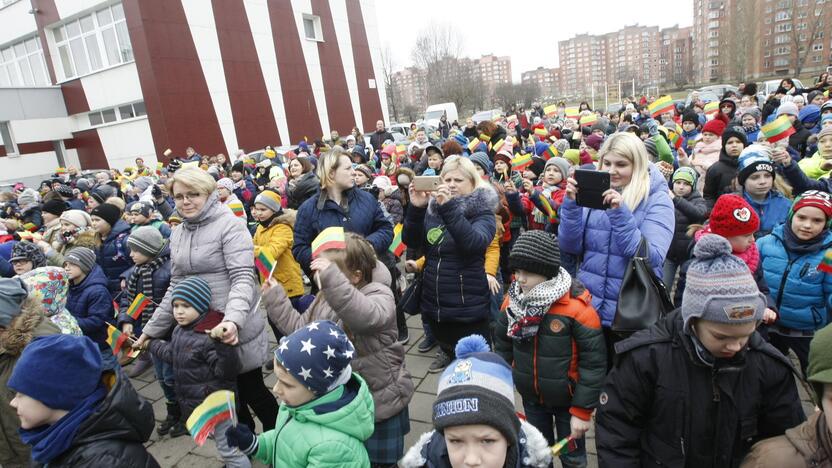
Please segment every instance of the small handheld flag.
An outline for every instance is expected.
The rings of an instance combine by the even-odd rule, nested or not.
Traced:
[[[473,138],[469,143],[467,146],[468,150],[472,153],[475,152],[481,141],[477,138]]]
[[[152,301],[142,293],[138,293],[129,307],[126,312],[128,316],[137,321],[143,311]]]
[[[823,259],[818,266],[819,271],[827,273],[832,274],[832,249],[827,249],[827,250]]]
[[[495,153],[500,151],[505,145],[506,143],[505,139],[501,139],[492,145],[492,148]]]
[[[544,128],[538,127],[539,128],[535,128],[534,133],[536,136],[544,138],[548,135],[548,131]]]
[[[255,265],[260,275],[261,283],[265,283],[271,276],[275,265],[275,261],[266,251],[262,250],[254,259]]]
[[[233,392],[226,390],[220,390],[211,394],[198,406],[193,411],[191,415],[186,422],[186,427],[193,438],[197,445],[202,446],[215,429],[220,422],[228,420],[234,420],[234,412],[235,398]]]
[[[396,148],[395,154],[397,158],[399,158],[407,154],[407,146],[402,144],[401,145],[397,145]]]
[[[38,229],[36,225],[32,223],[26,223],[21,227],[26,231],[32,233],[36,232]]]
[[[766,138],[766,140],[772,143],[786,138],[795,133],[794,127],[793,126],[787,115],[782,115],[773,121],[765,125],[761,129]]]
[[[392,242],[388,250],[396,256],[396,257],[400,257],[406,248],[406,245],[402,241],[402,236],[403,224],[399,222],[394,228],[394,237]]]
[[[590,126],[596,123],[598,119],[597,115],[595,113],[591,113],[584,116],[580,118],[580,124],[582,127],[585,126]]]
[[[671,112],[674,108],[674,104],[672,98],[668,95],[664,95],[648,105],[648,109],[651,114],[651,116],[655,118],[664,113]]]
[[[512,159],[512,170],[517,171],[522,171],[533,163],[531,154],[525,154],[523,155],[519,155]]]
[[[108,324],[108,335],[106,341],[112,348],[114,355],[118,355],[123,347],[128,341],[128,337],[120,332],[116,327],[111,324]]]
[[[565,109],[565,114],[566,118],[572,119],[574,120],[578,120],[580,112],[578,107],[568,107],[566,108]]]
[[[557,157],[559,154],[557,149],[556,149],[555,145],[550,145],[544,152],[542,156],[547,161],[553,157]]]
[[[711,101],[711,102],[706,103],[704,109],[703,109],[706,116],[712,116],[718,112],[719,110],[719,102],[715,101]]]
[[[245,217],[245,211],[242,203],[238,201],[233,201],[235,202],[232,202],[227,205],[235,215],[235,216],[240,217]]]
[[[554,117],[557,113],[557,105],[553,104],[552,105],[546,106],[543,110],[545,115],[549,117]]]
[[[542,192],[539,196],[539,200],[550,223],[556,223],[558,220],[557,213],[551,205],[548,198]]]
[[[573,451],[577,448],[577,444],[574,439],[571,435],[561,440],[551,447],[552,454],[553,458],[558,456],[565,450],[565,454]]]
[[[327,228],[320,232],[318,236],[313,241],[311,246],[312,250],[312,257],[317,258],[323,251],[334,249],[345,249],[346,245],[344,228],[339,226],[333,226]]]

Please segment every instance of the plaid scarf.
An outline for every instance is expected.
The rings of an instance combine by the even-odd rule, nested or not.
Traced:
[[[509,305],[506,311],[508,320],[507,335],[515,340],[523,340],[536,335],[540,324],[553,303],[557,301],[567,293],[572,283],[572,278],[562,266],[557,277],[541,283],[524,295],[517,281],[513,282],[508,290],[509,300]]]
[[[144,310],[141,318],[142,326],[146,325],[153,313],[157,304],[153,301],[154,297],[152,274],[159,268],[169,259],[169,254],[158,256],[152,260],[142,265],[136,266],[127,283],[128,305],[132,303],[138,293],[144,294],[151,301]],[[141,284],[141,290],[138,289]]]

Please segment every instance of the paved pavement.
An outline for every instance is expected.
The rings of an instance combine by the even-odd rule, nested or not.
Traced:
[[[419,317],[409,317],[408,323],[410,328],[410,343],[407,348],[406,364],[413,377],[416,391],[409,406],[411,422],[411,431],[406,437],[406,447],[410,447],[422,433],[432,430],[430,424],[432,404],[435,398],[438,374],[428,374],[427,370],[433,358],[432,352],[428,354],[420,354],[416,348],[423,334]],[[219,468],[224,465],[216,455],[216,449],[210,440],[202,447],[197,447],[189,436],[184,436],[173,439],[167,436],[160,437],[154,432],[148,444],[148,449],[163,467]],[[165,414],[164,396],[151,370],[131,381],[141,395],[152,402],[157,420],[161,420]],[[594,429],[587,434],[587,445],[589,468],[597,467],[594,433]],[[803,388],[799,386],[805,412],[809,415],[814,409]],[[272,387],[276,380],[272,372],[264,377],[267,386]],[[520,396],[516,395],[517,410],[522,411]],[[254,462],[254,467],[264,467],[258,462]]]

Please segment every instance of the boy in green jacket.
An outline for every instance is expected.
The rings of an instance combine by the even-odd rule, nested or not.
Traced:
[[[818,145],[818,150],[813,156],[799,160],[798,165],[803,172],[811,179],[819,179],[822,177],[829,177],[832,170],[832,126],[827,126],[820,131],[817,135]]]
[[[229,445],[239,447],[242,452],[272,466],[289,467],[370,467],[364,443],[374,432],[374,409],[372,397],[366,384],[360,376],[352,373],[350,363],[355,353],[355,349],[343,330],[331,321],[315,321],[282,339],[275,353],[274,371],[278,379],[273,391],[281,402],[275,429],[255,437],[245,425],[240,424],[227,430],[226,435]]]

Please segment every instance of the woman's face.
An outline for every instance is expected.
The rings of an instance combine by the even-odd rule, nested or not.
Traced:
[[[802,241],[807,241],[815,238],[823,231],[827,223],[827,219],[823,211],[816,207],[806,206],[794,213],[791,223],[791,228],[794,234]]]
[[[292,178],[296,178],[302,176],[303,168],[300,162],[296,160],[292,160],[289,165],[289,173]]]
[[[750,97],[746,95],[741,98],[740,105],[741,107],[746,108],[751,107],[752,103],[751,104],[751,99]]]
[[[609,151],[604,157],[601,170],[605,171],[610,173],[610,184],[611,188],[622,190],[629,184],[632,179],[633,171],[633,164],[630,160],[623,156]]]
[[[744,184],[745,191],[754,198],[761,198],[767,196],[773,185],[773,177],[771,173],[767,171],[757,171],[750,175]]]
[[[724,114],[729,115],[733,112],[734,108],[734,105],[726,103],[721,106],[720,107],[721,112]]]
[[[819,107],[823,104],[825,99],[823,95],[821,94],[817,94],[813,99],[810,104],[813,104]]]
[[[732,157],[738,157],[744,148],[742,141],[736,137],[730,137],[725,143],[725,153]]]
[[[339,156],[337,164],[331,175],[334,186],[332,187],[341,190],[346,190],[350,188],[354,185],[352,163],[349,157],[345,155]]]
[[[173,185],[173,197],[177,211],[185,218],[192,218],[198,215],[202,210],[208,198],[207,194],[201,193],[195,189],[177,181]]]
[[[448,188],[452,197],[462,196],[470,194],[474,188],[474,184],[459,170],[452,170],[443,175],[442,181]]]
[[[792,88],[792,83],[787,80],[783,79],[785,80],[782,80],[780,86],[786,90],[788,91],[789,90]]]

